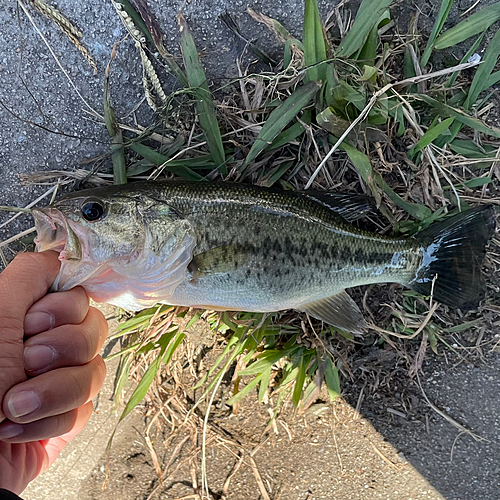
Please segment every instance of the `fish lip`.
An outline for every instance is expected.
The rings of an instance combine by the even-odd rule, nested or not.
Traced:
[[[35,209],[31,212],[35,220],[35,226],[37,233],[35,241],[37,253],[51,250],[58,252],[60,260],[81,260],[82,256],[80,239],[72,228],[69,220],[65,217],[61,211],[54,207],[48,207]]]
[[[53,207],[45,207],[47,208],[35,209],[32,212],[35,222],[35,226],[37,233],[34,241],[36,245],[37,252],[41,252],[53,250],[59,253],[64,250],[67,239],[67,225],[60,211]]]

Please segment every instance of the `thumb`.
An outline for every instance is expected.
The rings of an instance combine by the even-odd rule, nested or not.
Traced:
[[[45,252],[41,253],[20,253],[0,275],[0,422],[6,418],[2,410],[2,403],[4,396],[9,389],[26,379],[23,356],[24,319],[29,308],[46,294],[59,272],[60,263],[55,252]]]

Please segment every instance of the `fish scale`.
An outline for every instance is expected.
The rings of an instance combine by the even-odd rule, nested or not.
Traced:
[[[226,266],[199,278],[188,272],[186,279],[176,290],[171,303],[187,305],[209,305],[252,311],[277,310],[304,305],[309,302],[333,295],[348,286],[394,281],[405,283],[410,281],[421,263],[421,248],[416,241],[393,238],[386,238],[359,230],[347,224],[332,211],[307,198],[284,192],[276,192],[234,184],[211,185],[204,183],[180,183],[176,186],[168,185],[157,193],[158,198],[164,200],[193,225],[197,241],[194,258],[211,250]],[[229,255],[225,249],[238,246],[240,251]],[[240,260],[236,265],[228,259],[240,255]]]

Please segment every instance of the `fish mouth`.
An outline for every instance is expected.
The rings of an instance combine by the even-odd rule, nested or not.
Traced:
[[[71,227],[66,217],[56,208],[49,207],[42,209],[35,209],[32,213],[35,220],[35,226],[37,233],[37,237],[35,238],[36,250],[42,252],[52,250],[58,252],[60,260],[81,260],[82,256],[80,240]]]
[[[44,209],[36,209],[31,212],[35,220],[35,226],[37,233],[37,235],[34,241],[36,245],[36,251],[41,252],[53,250],[59,253],[64,250],[67,238],[67,226],[58,210],[50,208]]]
[[[31,212],[35,220],[35,226],[37,233],[35,240],[36,248],[37,253],[51,250],[59,253],[59,259],[61,263],[60,271],[50,291],[59,291],[68,290],[80,284],[88,278],[91,272],[85,258],[84,239],[80,239],[77,234],[77,228],[72,227],[70,220],[66,217],[57,209],[53,207],[48,207],[40,209],[36,209]]]

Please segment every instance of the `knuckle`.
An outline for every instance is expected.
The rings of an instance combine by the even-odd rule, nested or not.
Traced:
[[[57,419],[56,424],[56,429],[53,433],[56,437],[67,433],[71,431],[75,424],[78,416],[78,411],[75,409],[55,417]]]
[[[89,313],[92,317],[97,333],[101,336],[106,337],[108,332],[108,323],[103,313],[99,310],[93,307],[89,308]]]
[[[99,378],[100,380],[104,380],[107,371],[106,367],[106,363],[100,355],[99,355],[94,358],[94,362],[95,362],[97,367]]]
[[[81,377],[79,370],[71,370],[69,373],[69,377],[68,386],[71,390],[71,396],[74,408],[82,404],[87,400],[90,393],[90,385],[86,377]]]
[[[92,325],[86,324],[82,324],[80,330],[80,335],[82,339],[84,345],[82,350],[85,354],[86,361],[92,359],[96,353],[95,352],[96,347],[95,334],[94,328],[92,328]]]
[[[19,252],[13,260],[11,265],[14,266],[24,267],[27,265],[32,265],[39,262],[37,261],[39,260],[36,256],[39,254],[24,252],[20,253]]]
[[[31,269],[38,270],[45,265],[47,260],[47,256],[42,253],[26,252],[21,252],[23,253],[18,253],[11,263],[12,270],[19,270],[24,272]]]
[[[88,313],[88,309],[89,299],[85,291],[82,287],[77,287],[68,293],[75,293],[75,303],[77,308],[77,312],[80,322],[83,321]]]

